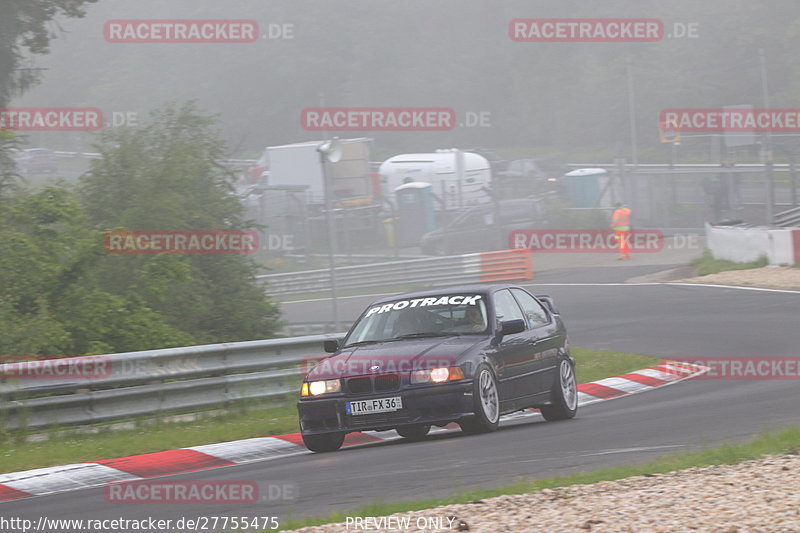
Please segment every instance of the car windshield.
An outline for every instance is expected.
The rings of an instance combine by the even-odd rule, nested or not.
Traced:
[[[372,305],[356,324],[345,345],[351,345],[373,341],[391,341],[400,339],[486,333],[488,329],[487,310],[484,296],[477,294],[447,294],[433,296],[403,299]]]

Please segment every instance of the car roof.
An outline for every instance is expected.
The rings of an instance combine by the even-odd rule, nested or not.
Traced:
[[[409,299],[413,297],[427,297],[439,295],[458,293],[488,293],[504,288],[521,288],[515,284],[480,284],[476,283],[472,284],[456,285],[418,291],[403,293],[385,297],[371,302],[372,305],[394,301],[400,299]]]

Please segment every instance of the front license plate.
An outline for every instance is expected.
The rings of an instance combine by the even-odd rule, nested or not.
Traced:
[[[402,408],[402,401],[401,397],[393,397],[391,398],[373,399],[369,400],[351,401],[346,402],[346,413],[352,415],[359,415],[390,412],[396,411]]]

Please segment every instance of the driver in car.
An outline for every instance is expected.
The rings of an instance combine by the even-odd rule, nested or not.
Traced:
[[[394,326],[394,336],[397,337],[417,333],[423,332],[421,316],[420,318],[417,310],[411,309],[407,309],[399,316]]]
[[[465,317],[470,328],[474,332],[478,332],[482,331],[486,329],[486,325],[482,314],[480,308],[476,305],[468,305],[466,312]]]

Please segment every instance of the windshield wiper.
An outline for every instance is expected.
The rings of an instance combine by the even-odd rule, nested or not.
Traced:
[[[374,340],[362,340],[364,341],[359,341],[348,344],[343,346],[343,348],[355,346],[359,346],[373,344],[377,343],[382,341]]]
[[[419,332],[417,333],[413,333],[402,335],[395,337],[395,339],[420,338],[431,337],[456,336],[462,335],[460,333],[448,332]]]
[[[384,342],[389,342],[397,339],[378,339],[376,340],[365,340],[353,342],[343,346],[343,348],[355,346],[359,346],[368,345]]]

